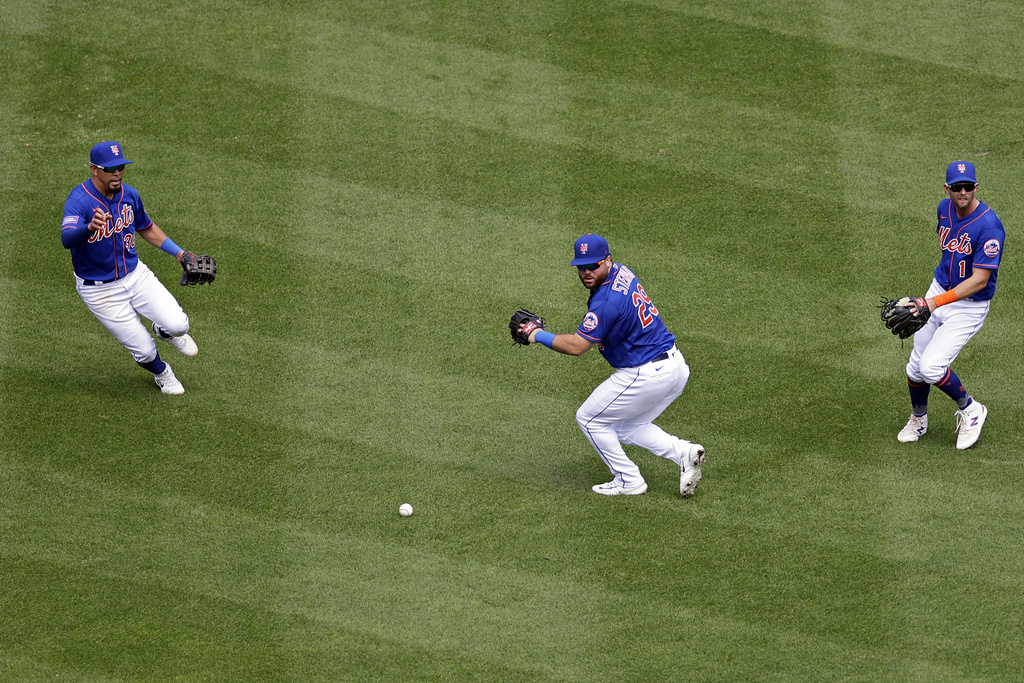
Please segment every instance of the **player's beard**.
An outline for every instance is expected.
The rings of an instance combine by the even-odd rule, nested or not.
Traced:
[[[596,289],[600,284],[592,272],[585,273],[581,272],[579,275],[581,282],[585,288],[592,291]]]
[[[581,282],[588,290],[595,291],[603,284],[607,277],[607,272],[603,275],[598,275],[601,269],[597,271],[580,272],[579,275]]]

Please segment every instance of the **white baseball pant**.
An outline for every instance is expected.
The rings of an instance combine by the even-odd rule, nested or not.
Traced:
[[[140,319],[140,315],[154,322],[164,331],[173,336],[180,336],[187,333],[189,328],[189,319],[174,297],[143,262],[139,261],[134,271],[123,278],[107,284],[85,285],[84,280],[76,275],[76,289],[90,310],[100,322],[132,355],[137,363],[148,363],[157,357],[156,343],[151,333]]]
[[[982,327],[989,311],[991,301],[979,301],[961,300],[936,308],[923,328],[914,334],[912,351],[906,369],[907,377],[916,382],[936,383],[942,380],[946,372],[966,344]],[[930,298],[947,291],[933,279],[925,297]]]
[[[636,486],[645,481],[638,467],[626,454],[621,445],[636,445],[678,464],[677,438],[651,423],[683,392],[691,372],[680,351],[673,347],[667,360],[649,363],[637,367],[617,369],[613,374],[595,389],[576,413],[577,422],[591,444],[614,476],[614,481],[626,487]]]

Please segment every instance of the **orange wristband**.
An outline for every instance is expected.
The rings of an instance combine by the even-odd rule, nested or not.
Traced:
[[[936,307],[942,306],[959,300],[955,290],[950,290],[934,297],[933,297]]]

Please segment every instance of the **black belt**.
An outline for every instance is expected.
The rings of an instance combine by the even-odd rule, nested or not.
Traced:
[[[98,285],[107,284],[115,281],[118,278],[110,278],[112,279],[102,281],[88,280],[83,280],[83,284],[87,286],[91,286]]]
[[[668,360],[670,356],[670,352],[666,352],[653,359],[649,362],[659,362],[663,361]]]

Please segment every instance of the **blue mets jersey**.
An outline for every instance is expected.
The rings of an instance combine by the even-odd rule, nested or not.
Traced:
[[[1000,220],[988,206],[980,202],[974,211],[963,219],[957,217],[955,207],[948,198],[940,202],[937,211],[938,221],[937,230],[942,251],[941,261],[934,273],[935,280],[947,290],[952,289],[972,275],[974,267],[992,270],[986,287],[968,298],[977,301],[990,300],[994,297],[997,275],[1005,238],[1005,230]]]
[[[75,273],[86,280],[105,281],[122,278],[135,269],[138,263],[135,247],[135,231],[149,228],[152,224],[135,189],[122,183],[121,188],[112,199],[108,199],[96,189],[90,179],[72,190],[65,203],[61,235],[64,246],[70,249]],[[86,227],[91,221],[96,209],[101,209],[112,215],[105,229],[89,234]]]
[[[667,329],[660,317],[658,311],[632,271],[623,265],[615,263],[611,267],[608,277],[597,290],[592,291],[588,306],[588,311],[577,330],[578,334],[588,340],[599,344],[600,353],[615,368],[634,367],[651,361],[674,346],[675,338]]]

